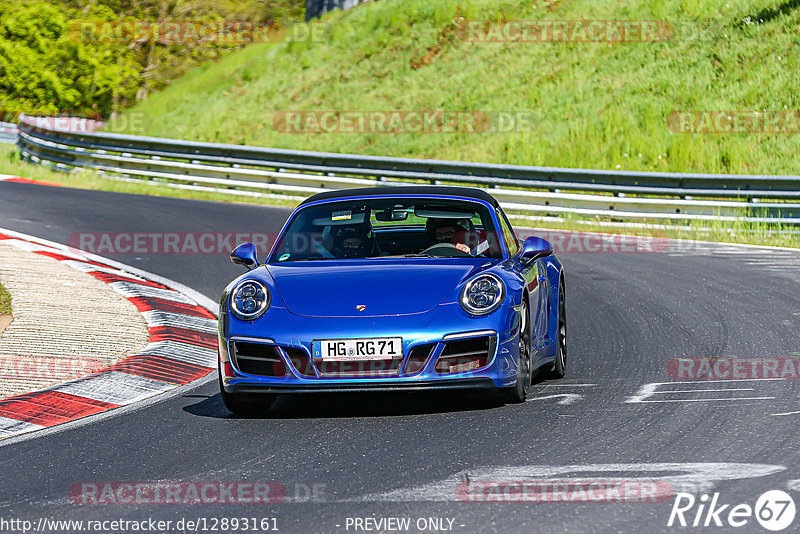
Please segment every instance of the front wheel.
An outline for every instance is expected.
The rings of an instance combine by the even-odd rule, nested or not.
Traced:
[[[504,391],[504,400],[509,404],[526,402],[527,392],[531,385],[532,376],[531,372],[530,331],[528,324],[528,310],[527,303],[523,302],[520,312],[520,331],[518,336],[519,342],[519,355],[517,379],[515,386],[508,388]]]

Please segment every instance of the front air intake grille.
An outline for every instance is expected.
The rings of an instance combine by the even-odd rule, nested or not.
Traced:
[[[315,377],[316,375],[308,354],[304,349],[296,347],[284,347],[284,350],[287,354],[292,365],[300,375],[307,377]]]
[[[237,368],[243,373],[262,376],[275,377],[283,377],[286,373],[286,367],[277,346],[260,343],[233,341],[231,355]]]
[[[437,373],[443,374],[472,371],[486,366],[494,354],[496,347],[497,337],[493,335],[446,342],[443,350],[439,357],[435,367]]]
[[[436,344],[434,343],[428,344],[418,345],[412,348],[408,356],[402,373],[408,375],[418,373],[423,369]]]

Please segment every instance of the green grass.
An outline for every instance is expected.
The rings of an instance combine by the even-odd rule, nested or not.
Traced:
[[[11,315],[12,311],[11,304],[11,295],[0,282],[0,316],[5,315]]]
[[[800,174],[800,136],[760,134],[684,134],[671,132],[666,121],[671,112],[689,110],[794,110],[800,108],[800,31],[800,9],[787,2],[777,13],[774,0],[728,0],[719,3],[694,0],[421,0],[384,0],[326,16],[327,37],[312,41],[286,41],[276,45],[252,45],[221,60],[198,69],[128,112],[145,114],[146,121],[121,119],[111,130],[124,130],[124,124],[137,124],[137,134],[288,148],[383,155],[590,168],[691,172]],[[325,133],[299,134],[280,132],[273,127],[274,113],[286,110],[446,110],[530,112],[536,118],[529,131],[507,134],[494,133],[450,134]],[[660,20],[686,24],[697,33],[682,32],[664,43],[470,43],[458,38],[452,29],[459,15],[469,20],[551,19]],[[747,16],[764,23],[742,24]]]

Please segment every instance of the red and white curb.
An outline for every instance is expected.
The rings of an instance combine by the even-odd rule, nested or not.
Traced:
[[[34,184],[50,186],[61,187],[63,184],[52,183],[43,181],[39,181],[33,180],[11,175],[0,174],[0,181],[4,181],[8,182],[17,183]]]
[[[140,351],[96,373],[33,392],[0,399],[0,440],[26,433],[51,427],[132,404],[204,378],[217,368],[217,334],[216,305],[213,301],[182,285],[116,262],[31,236],[0,228],[0,240],[24,250],[53,258],[105,282],[137,307],[147,324],[151,342]]]

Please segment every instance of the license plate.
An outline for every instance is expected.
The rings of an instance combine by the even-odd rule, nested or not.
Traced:
[[[315,340],[312,346],[314,359],[333,361],[374,360],[402,359],[403,355],[401,337],[384,338],[343,339]]]

